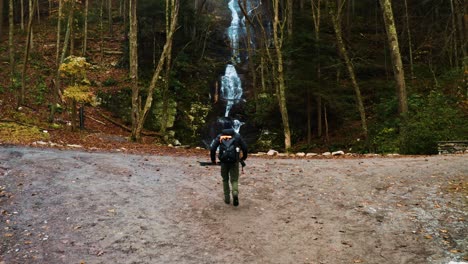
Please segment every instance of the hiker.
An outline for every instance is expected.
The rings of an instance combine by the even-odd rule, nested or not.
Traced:
[[[219,145],[219,153],[218,157],[221,164],[221,175],[223,179],[223,187],[225,199],[224,200],[226,204],[230,204],[230,189],[229,180],[231,183],[232,189],[233,203],[234,207],[239,205],[238,190],[239,166],[240,162],[244,167],[247,156],[247,146],[239,133],[235,132],[232,127],[232,123],[228,121],[224,123],[222,132],[212,141],[210,148],[211,160],[213,164],[216,164],[216,152]],[[242,150],[242,157],[240,157],[240,150]]]

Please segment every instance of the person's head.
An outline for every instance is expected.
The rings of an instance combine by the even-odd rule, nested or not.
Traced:
[[[229,120],[225,120],[223,123],[223,129],[232,129],[232,122]]]

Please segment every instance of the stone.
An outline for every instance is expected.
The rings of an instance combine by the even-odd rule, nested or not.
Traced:
[[[272,150],[272,149],[268,151],[267,154],[267,155],[271,156],[275,156],[278,155],[278,151]]]
[[[342,155],[346,154],[342,151],[336,151],[331,153],[333,154],[331,155],[336,156]]]
[[[325,152],[321,155],[325,156],[329,156],[333,154],[330,152]]]
[[[297,154],[296,152],[296,156],[301,157],[303,157],[307,155],[303,152],[298,152]]]
[[[314,157],[319,155],[316,153],[308,153],[307,152],[306,157]]]

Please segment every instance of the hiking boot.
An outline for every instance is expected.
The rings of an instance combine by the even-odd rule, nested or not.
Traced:
[[[228,195],[226,196],[225,197],[224,201],[226,204],[230,204],[230,196]]]
[[[238,206],[239,205],[239,201],[237,193],[236,195],[233,195],[233,204],[234,206]]]

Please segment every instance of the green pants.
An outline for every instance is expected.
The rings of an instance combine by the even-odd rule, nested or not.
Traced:
[[[233,196],[238,194],[238,190],[239,168],[239,162],[234,162],[236,163],[221,163],[221,175],[223,179],[223,188],[225,197],[230,195],[230,189],[229,180],[230,180],[232,187],[232,192]]]

